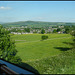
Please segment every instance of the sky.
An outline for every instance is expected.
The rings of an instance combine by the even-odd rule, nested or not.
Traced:
[[[38,21],[53,22],[75,22],[75,1],[0,1],[0,22],[11,22],[26,21]]]

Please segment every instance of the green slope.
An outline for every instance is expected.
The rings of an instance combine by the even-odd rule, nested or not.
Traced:
[[[21,21],[17,22],[7,23],[1,24],[5,27],[8,27],[6,26],[10,27],[14,27],[19,26],[17,27],[22,26],[37,27],[48,27],[46,26],[50,27],[48,26],[61,25],[75,25],[75,23],[71,23],[61,22],[47,22],[35,21]]]

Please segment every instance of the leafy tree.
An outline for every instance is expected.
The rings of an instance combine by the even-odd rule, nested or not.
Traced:
[[[30,32],[30,28],[25,28],[25,30],[24,28],[25,32]]]
[[[13,63],[17,63],[17,64],[21,63],[21,59],[17,56],[16,57],[17,51],[15,48],[15,42],[11,40],[10,36],[8,31],[0,25],[0,58],[4,59]]]
[[[66,27],[65,32],[67,35],[70,31],[70,29],[68,28],[67,29]]]
[[[54,28],[53,33],[56,33],[58,31],[55,29]]]
[[[57,32],[61,31],[60,27],[59,29],[58,27]]]
[[[45,32],[45,30],[43,28],[41,31],[41,34],[44,34]]]
[[[42,40],[44,40],[48,39],[48,36],[44,35],[40,38],[42,38]]]

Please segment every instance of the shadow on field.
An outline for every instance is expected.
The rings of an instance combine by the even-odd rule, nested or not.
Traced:
[[[73,45],[75,43],[66,42],[62,42],[69,45]]]
[[[18,66],[20,66],[24,69],[29,71],[35,74],[39,74],[39,72],[31,66],[26,63],[23,63],[23,62]]]
[[[55,49],[59,49],[61,51],[66,51],[71,49],[72,48],[68,48],[60,47],[54,47]]]
[[[64,47],[66,48],[62,47],[55,47],[53,48],[58,49],[62,51],[66,51],[71,49],[73,48]],[[65,44],[69,45],[73,45],[73,43],[67,42],[62,42]]]

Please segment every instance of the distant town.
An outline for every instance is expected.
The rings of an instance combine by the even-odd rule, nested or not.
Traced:
[[[44,26],[43,28],[37,27],[29,27],[25,26],[17,27],[9,27],[5,28],[9,31],[10,31],[11,34],[35,34],[33,33],[42,34],[40,33],[45,34],[56,33],[60,34],[69,33],[71,31],[70,27],[72,28],[72,26],[66,26],[61,25],[59,26],[52,26],[45,28]]]

